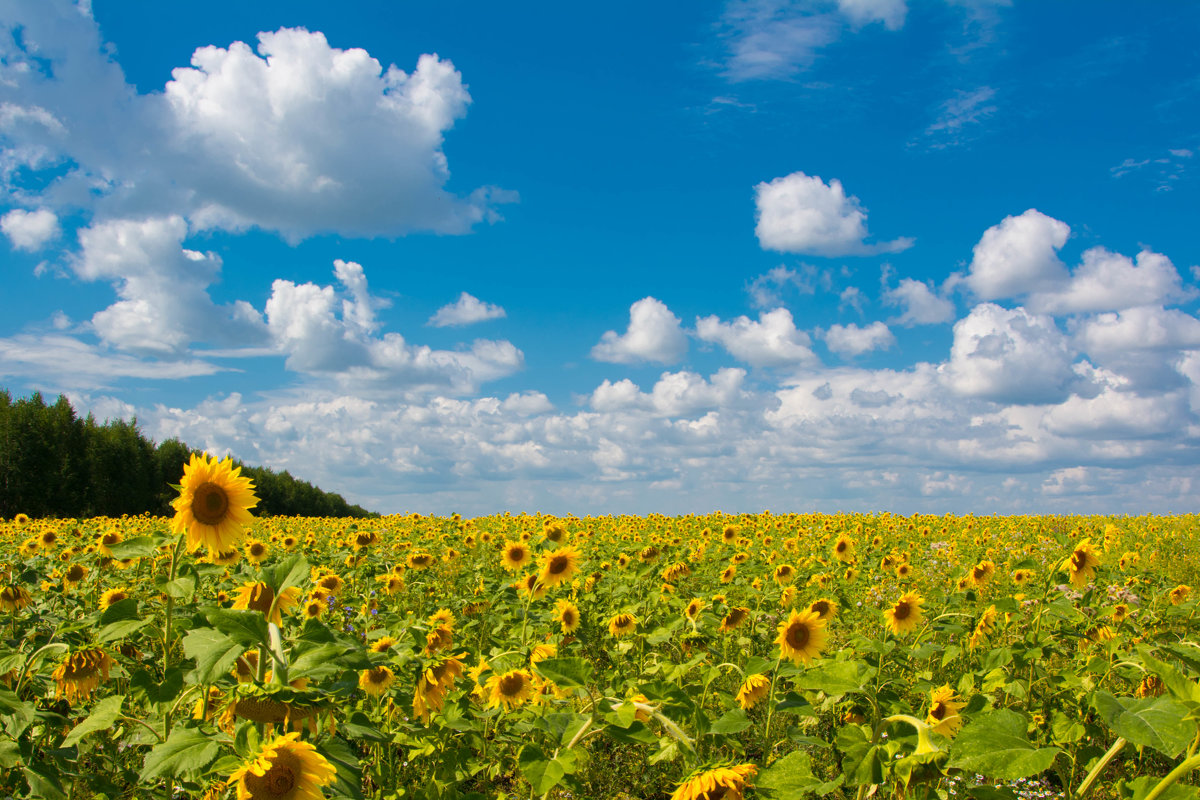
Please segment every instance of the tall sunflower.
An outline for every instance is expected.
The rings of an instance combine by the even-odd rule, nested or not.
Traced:
[[[1094,547],[1086,537],[1075,546],[1071,554],[1061,567],[1068,572],[1071,585],[1077,589],[1081,589],[1094,577],[1100,562]]]
[[[748,781],[758,770],[753,764],[741,764],[732,766],[718,766],[713,768],[696,770],[677,787],[670,800],[743,800],[745,788],[749,785]]]
[[[379,697],[383,695],[395,680],[395,674],[387,666],[379,666],[361,671],[358,686],[369,695]]]
[[[297,602],[300,596],[300,590],[295,587],[290,587],[282,592],[277,599],[274,591],[268,584],[261,582],[256,582],[241,586],[233,605],[233,609],[248,609],[258,611],[268,617],[268,621],[282,626],[282,613],[289,611]]]
[[[568,600],[559,600],[556,605],[554,619],[560,623],[561,629],[564,634],[569,634],[574,632],[580,626],[580,614],[576,605]]]
[[[916,592],[905,592],[892,608],[884,610],[885,621],[895,635],[914,631],[924,620],[923,613],[921,607],[924,603],[924,598]]]
[[[819,656],[825,646],[827,638],[826,624],[815,611],[808,610],[802,611],[792,610],[788,619],[779,624],[776,642],[780,646],[781,656],[791,659],[794,664],[806,663]]]
[[[531,560],[532,555],[528,546],[521,542],[510,542],[504,547],[502,555],[502,565],[506,570],[515,571],[521,568]]]
[[[638,623],[636,616],[628,613],[622,613],[616,615],[610,619],[608,628],[611,635],[617,638],[619,638],[634,632]]]
[[[221,461],[203,454],[193,454],[184,469],[179,496],[171,503],[176,512],[171,524],[174,533],[187,533],[188,547],[193,550],[203,544],[212,552],[225,552],[235,549],[242,538],[244,528],[253,518],[248,510],[258,503],[253,484],[249,478],[241,476],[241,467],[233,467],[231,457]]]
[[[721,624],[718,629],[721,633],[727,633],[732,631],[738,627],[750,617],[750,609],[747,607],[732,607],[724,617]]]
[[[300,733],[294,732],[276,738],[269,743],[264,743],[256,757],[246,762],[230,775],[229,783],[237,783],[237,800],[323,800],[321,787],[332,783],[336,776],[336,770],[312,745],[299,740]]]
[[[431,712],[440,712],[443,708],[446,695],[453,686],[457,678],[464,674],[464,664],[461,660],[465,654],[443,656],[424,671],[418,680],[413,700],[414,715],[419,716],[425,725],[429,724]],[[482,669],[487,669],[486,664]]]

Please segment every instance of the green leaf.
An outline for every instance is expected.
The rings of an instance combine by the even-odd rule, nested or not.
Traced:
[[[263,570],[265,581],[270,585],[277,595],[292,587],[301,585],[310,575],[310,566],[307,560],[301,554],[294,554],[273,567]]]
[[[343,740],[336,737],[323,739],[317,749],[323,755],[333,764],[337,773],[337,777],[333,787],[335,793],[355,798],[362,798],[362,770],[357,757],[349,745]]]
[[[45,800],[66,800],[67,796],[60,782],[56,776],[47,772],[43,766],[24,766],[23,771],[31,791],[31,796],[41,798]]]
[[[795,685],[800,688],[823,691],[826,695],[834,696],[852,693],[866,693],[868,684],[874,677],[876,669],[860,661],[848,661],[846,662],[829,662],[806,671],[795,680]]]
[[[139,630],[150,623],[150,619],[123,619],[104,626],[97,632],[96,638],[98,643],[102,643],[122,639]]]
[[[139,536],[108,546],[114,559],[140,558],[154,555],[158,548],[158,542],[153,538],[146,536]]]
[[[1013,780],[1038,774],[1050,768],[1060,750],[1054,747],[1036,748],[1027,737],[1027,719],[1022,715],[1005,708],[980,715],[963,728],[954,743],[948,766],[1003,780]]]
[[[563,688],[586,688],[591,681],[594,668],[592,663],[582,658],[553,658],[540,661],[534,665],[537,672]]]
[[[97,703],[91,714],[72,729],[64,739],[60,746],[64,748],[69,747],[81,741],[83,737],[90,733],[100,730],[110,728],[120,716],[121,708],[125,699],[122,694],[105,698]]]
[[[342,726],[348,736],[353,739],[362,739],[375,742],[384,742],[389,741],[390,737],[378,730],[367,716],[362,711],[352,713]]]
[[[610,725],[603,728],[605,735],[617,742],[625,744],[656,744],[659,738],[643,723],[635,720],[631,725],[625,728],[621,728]]]
[[[190,601],[196,590],[197,581],[195,576],[191,575],[184,575],[169,581],[162,581],[157,587],[169,597],[179,600]]]
[[[15,741],[7,740],[0,740],[0,768],[10,769],[16,766],[22,762],[21,752],[19,747]]]
[[[183,687],[183,680],[184,670],[179,667],[172,667],[163,679],[152,675],[145,669],[135,670],[130,679],[129,688],[135,696],[142,698],[151,703],[174,703]]]
[[[211,624],[223,633],[248,647],[261,645],[270,648],[267,621],[261,612],[252,610],[211,609],[205,615]]]
[[[180,727],[176,726],[171,732],[167,740],[153,748],[147,755],[139,779],[143,782],[159,777],[196,774],[219,756],[221,747],[219,741],[196,729]]]
[[[540,795],[549,792],[565,776],[566,772],[561,764],[556,760],[546,758],[542,750],[536,746],[528,745],[522,749],[519,759],[520,770],[533,789],[534,794]]]
[[[1093,706],[1110,729],[1133,744],[1151,747],[1172,758],[1183,752],[1195,734],[1195,726],[1184,719],[1188,712],[1187,707],[1168,697],[1138,699],[1125,697],[1115,697],[1107,692],[1097,691],[1093,698]]]
[[[752,724],[744,710],[737,708],[726,713],[712,723],[708,730],[708,734],[735,734],[749,728]]]
[[[780,759],[756,778],[755,785],[759,792],[764,792],[783,798],[790,798],[812,793],[823,796],[833,792],[844,782],[844,776],[839,775],[834,781],[822,781],[812,774],[810,754],[797,750]]]
[[[183,639],[182,644],[186,656],[196,660],[196,668],[189,673],[189,680],[195,684],[210,684],[229,673],[237,659],[246,649],[242,643],[212,628],[202,627],[188,632]]]
[[[1132,791],[1132,800],[1143,800],[1158,784],[1163,778],[1156,776],[1142,776],[1128,783],[1126,788]],[[1160,800],[1197,800],[1200,796],[1200,788],[1176,783],[1168,788],[1164,794],[1160,795]]]
[[[112,604],[101,614],[99,625],[104,626],[121,620],[139,619],[140,617],[137,600],[133,598],[128,598]]]

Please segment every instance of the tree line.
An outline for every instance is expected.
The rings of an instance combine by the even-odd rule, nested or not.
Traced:
[[[157,444],[141,435],[136,421],[110,420],[99,424],[91,414],[81,419],[64,395],[48,406],[40,392],[14,401],[8,390],[0,390],[0,518],[11,518],[21,512],[33,517],[76,517],[136,515],[146,512],[168,516],[174,513],[169,503],[178,493],[169,485],[181,483],[184,465],[195,451],[176,437]],[[375,515],[334,493],[326,492],[283,471],[277,472],[265,467],[248,466],[235,462],[254,482],[259,503],[252,511],[257,515],[281,515],[363,517]]]

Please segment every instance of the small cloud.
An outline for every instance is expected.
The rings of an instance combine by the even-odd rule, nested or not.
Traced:
[[[678,363],[687,351],[687,339],[681,327],[681,321],[660,301],[652,297],[647,297],[634,303],[630,308],[630,320],[626,333],[622,335],[610,330],[604,333],[599,343],[592,348],[591,357],[599,361],[627,364],[648,361],[664,364]]]
[[[484,302],[464,291],[456,302],[442,307],[431,317],[427,324],[434,327],[463,326],[479,322],[507,317],[505,310],[500,306]]]
[[[810,176],[801,171],[756,185],[756,234],[763,249],[784,252],[826,256],[863,255],[902,251],[912,246],[914,239],[902,237],[889,242],[871,244],[864,242],[869,235],[866,224],[867,214],[857,197],[847,195],[840,181],[834,178],[827,184],[818,176]]]
[[[931,146],[937,149],[960,145],[966,141],[970,128],[981,124],[996,113],[998,109],[996,105],[990,102],[995,96],[995,90],[987,86],[983,86],[971,91],[959,91],[951,98],[940,105],[936,119],[924,132],[925,136],[934,139],[936,143]]]
[[[852,323],[844,326],[839,324],[832,325],[822,336],[830,350],[844,357],[853,357],[869,351],[889,348],[896,343],[895,337],[883,322],[877,321],[868,326],[860,327]]]
[[[894,322],[906,327],[916,325],[939,324],[951,321],[955,314],[955,306],[949,299],[938,295],[925,283],[909,278],[902,278],[897,287],[886,289],[882,297],[886,304],[903,307],[903,312]]]
[[[15,209],[0,217],[0,229],[10,240],[15,249],[30,251],[35,251],[61,234],[58,218],[52,211],[43,208],[33,211]]]
[[[779,307],[782,302],[782,290],[790,287],[802,294],[810,295],[815,292],[814,280],[817,276],[817,271],[812,266],[804,265],[801,273],[783,266],[779,266],[755,278],[746,285],[745,289],[750,296],[751,302],[756,308]]]

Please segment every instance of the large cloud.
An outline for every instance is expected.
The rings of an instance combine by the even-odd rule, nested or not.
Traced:
[[[48,3],[17,0],[0,12],[4,87],[0,92],[0,134],[4,155],[2,177],[10,196],[29,206],[35,198],[11,178],[19,168],[58,168],[61,173],[39,196],[45,205],[97,208],[107,217],[139,217],[162,213],[184,215],[195,227],[239,230],[254,226],[280,232],[292,241],[326,231],[358,236],[399,235],[414,231],[463,233],[482,220],[494,218],[493,203],[514,199],[511,194],[483,186],[464,198],[447,193],[448,165],[442,146],[445,134],[465,113],[471,99],[453,63],[432,54],[420,55],[412,72],[381,64],[364,50],[332,48],[322,33],[289,28],[259,35],[257,52],[242,42],[196,49],[190,67],[177,68],[161,94],[140,95],[126,83],[119,66],[106,55],[95,23],[86,10],[59,0]]]
[[[819,177],[797,172],[756,185],[756,234],[762,248],[776,251],[827,256],[863,255],[904,250],[912,245],[913,239],[903,237],[889,242],[870,244],[865,242],[869,235],[866,225],[867,214],[857,197],[847,195],[840,181],[834,178],[827,184]]]
[[[1065,244],[1070,233],[1069,225],[1030,208],[1020,215],[1007,217],[1000,223],[987,229],[975,247],[966,283],[975,295],[984,300],[1014,297],[1044,288],[1054,288],[1066,282],[1067,270],[1056,254]]]

